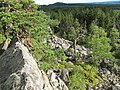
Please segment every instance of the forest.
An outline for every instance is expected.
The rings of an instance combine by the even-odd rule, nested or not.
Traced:
[[[103,29],[102,31],[105,32],[101,34],[105,34],[105,38],[110,40],[109,42],[111,49],[109,49],[109,51],[112,55],[113,56],[117,59],[119,59],[119,43],[120,23],[120,11],[118,9],[114,9],[111,7],[96,7],[93,6],[89,7],[54,7],[42,7],[43,11],[47,12],[47,14],[51,16],[51,19],[55,19],[59,21],[59,22],[58,26],[51,26],[52,30],[53,30],[54,34],[58,35],[60,37],[64,38],[68,40],[74,41],[75,39],[73,38],[79,38],[77,42],[76,43],[80,45],[84,45],[90,48],[91,45],[89,45],[89,39],[92,39],[92,36],[97,34],[98,32],[100,35],[100,31],[99,29]],[[92,31],[95,28],[99,30]],[[101,39],[102,35],[99,36]],[[81,38],[79,37],[80,35],[82,36]]]
[[[75,50],[76,45],[84,46],[91,49],[93,53],[87,58],[88,60],[89,61],[85,62],[91,66],[94,66],[98,68],[102,68],[104,67],[111,71],[112,72],[116,73],[117,71],[116,63],[119,67],[120,63],[120,21],[120,10],[117,8],[119,8],[116,4],[116,8],[114,5],[109,6],[101,5],[92,5],[77,7],[72,7],[68,5],[67,7],[61,6],[59,6],[61,7],[52,5],[50,6],[43,6],[41,7],[43,11],[45,11],[47,15],[49,15],[51,19],[58,20],[59,24],[56,26],[51,26],[53,33],[59,37],[69,40],[73,42],[73,46],[74,50]],[[78,62],[80,58],[78,57],[76,52],[75,51],[73,56],[72,61],[73,63],[73,59],[74,60],[76,64]],[[106,65],[105,63],[108,59],[108,63]]]
[[[38,66],[44,70],[45,72],[49,69],[53,69],[56,73],[63,69],[69,69],[69,80],[63,80],[66,84],[70,90],[89,90],[87,86],[93,87],[99,83],[106,82],[103,77],[101,73],[105,75],[112,75],[120,77],[120,11],[118,5],[116,8],[112,6],[108,7],[104,6],[100,7],[94,6],[70,7],[58,7],[40,6],[36,5],[33,0],[2,0],[0,3],[0,44],[7,40],[9,45],[6,45],[9,47],[12,42],[20,41],[26,46],[27,46],[32,55],[37,59]],[[63,40],[63,39],[68,41],[72,43],[70,47],[66,51],[63,46],[63,48],[57,48],[51,49],[51,46],[47,43],[46,39],[49,39],[49,36],[53,37],[57,37]],[[78,46],[84,48],[84,50],[89,51],[89,54],[82,57],[80,52],[76,51]],[[0,49],[0,55],[4,52]],[[113,90],[108,88],[102,90]],[[98,89],[93,89],[96,90]]]

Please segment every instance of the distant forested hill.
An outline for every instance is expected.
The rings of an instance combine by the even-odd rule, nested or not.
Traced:
[[[48,5],[44,5],[42,6],[49,7],[81,7],[88,6],[86,7],[90,6],[101,7],[107,7],[105,6],[109,7],[113,7],[119,9],[120,9],[119,6],[120,8],[120,1],[109,1],[105,2],[100,2],[86,3],[65,3],[59,2],[52,4]]]

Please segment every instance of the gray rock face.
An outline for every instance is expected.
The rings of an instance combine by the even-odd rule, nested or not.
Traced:
[[[27,48],[25,46],[18,42],[15,42],[17,43],[13,46],[7,49],[0,57],[0,90],[68,90],[67,86],[66,86],[62,80],[56,84],[56,83],[53,85],[51,85],[51,81],[49,81],[48,77],[43,70],[39,70],[39,69],[35,60],[29,52]],[[58,86],[61,88],[57,88],[57,85],[61,85],[59,84],[62,83],[62,87]],[[60,81],[60,79],[56,79],[56,81]],[[54,87],[55,85],[57,89],[54,89]],[[52,81],[52,78],[51,79]]]
[[[62,49],[67,50],[72,44],[72,42],[64,39],[62,38],[58,38],[57,36],[53,35],[49,35],[48,38],[48,43],[51,47],[53,49],[60,48],[64,48]]]

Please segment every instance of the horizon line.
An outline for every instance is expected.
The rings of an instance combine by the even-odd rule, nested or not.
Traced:
[[[48,5],[57,3],[61,3],[70,4],[74,3],[75,4],[81,4],[79,3],[83,4],[86,3],[86,4],[89,3],[100,3],[104,2],[102,3],[107,2],[113,2],[120,1],[120,0],[116,0],[112,1],[114,0],[111,0],[107,1],[96,1],[86,2],[82,2],[78,3],[78,2],[73,3],[75,2],[66,2],[68,3],[64,2],[58,2],[60,1],[56,2],[55,2],[47,4],[41,4],[44,5]],[[36,4],[38,4],[37,2]],[[39,5],[40,5],[40,4],[39,3]]]

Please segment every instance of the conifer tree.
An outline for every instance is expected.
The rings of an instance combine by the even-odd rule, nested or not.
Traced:
[[[47,21],[49,22],[48,17],[44,14],[45,13],[41,11],[37,11],[37,6],[34,2],[33,0],[4,0],[2,1],[1,2],[2,6],[0,8],[1,12],[0,13],[0,27],[1,33],[5,35],[6,38],[12,38],[10,39],[17,38],[21,38],[25,37],[24,38],[30,35],[31,33],[31,35],[36,34],[36,36],[41,33],[41,29],[46,29],[43,27],[47,27],[46,24],[43,26],[41,25],[48,22]],[[42,33],[44,32],[45,33],[43,30]],[[40,23],[43,22],[42,24]]]
[[[111,49],[110,43],[110,39],[106,37],[108,36],[107,35],[103,28],[99,27],[94,24],[92,24],[91,27],[91,35],[89,37],[89,43],[88,41],[89,48],[91,48],[93,53],[92,54],[92,58],[90,59],[94,60],[92,62],[97,65],[99,65],[102,61],[103,60],[114,60],[114,59],[110,51]]]

